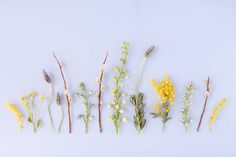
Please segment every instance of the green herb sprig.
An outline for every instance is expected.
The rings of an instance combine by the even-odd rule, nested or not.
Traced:
[[[183,104],[183,108],[180,113],[182,115],[182,119],[181,123],[182,123],[184,128],[187,133],[188,131],[189,126],[192,121],[192,118],[190,116],[190,109],[192,102],[191,104],[191,100],[190,100],[194,92],[195,88],[194,84],[192,83],[194,82],[190,82],[186,87],[185,89],[185,93],[183,98],[184,98]]]
[[[82,100],[85,107],[85,112],[84,114],[80,114],[78,117],[79,119],[83,119],[83,120],[85,124],[85,132],[88,133],[89,127],[89,121],[93,120],[94,117],[91,115],[91,111],[94,106],[94,104],[90,104],[89,102],[89,98],[92,94],[92,91],[91,90],[87,90],[87,89],[84,83],[80,83],[80,89],[81,91],[76,93],[76,96],[80,96]]]
[[[113,111],[113,113],[110,117],[111,121],[112,120],[116,130],[116,134],[118,135],[119,129],[122,123],[127,121],[127,118],[125,117],[121,117],[121,115],[124,111],[124,110],[121,105],[124,104],[126,104],[126,101],[121,99],[123,98],[121,97],[125,96],[125,94],[121,92],[121,88],[125,86],[124,85],[122,82],[124,78],[128,79],[127,71],[125,66],[126,66],[127,59],[128,55],[128,49],[129,43],[127,42],[123,42],[122,51],[122,57],[118,60],[121,62],[121,66],[114,69],[117,74],[114,78],[115,83],[115,87],[112,91],[114,98],[111,105],[108,106],[111,107]]]

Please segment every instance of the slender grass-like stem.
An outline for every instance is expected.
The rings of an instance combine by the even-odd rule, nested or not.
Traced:
[[[51,106],[53,101],[54,93],[54,87],[52,83],[50,83],[49,86],[50,86],[51,94],[49,100],[48,106],[47,109],[48,113],[51,126],[52,130],[55,131],[54,125],[51,113]]]
[[[134,93],[136,96],[137,98],[140,84],[140,82],[142,78],[143,73],[145,64],[147,59],[153,51],[155,47],[154,45],[152,46],[146,51],[143,59],[142,59],[140,68],[138,72],[136,83],[135,90],[134,88]]]
[[[58,131],[60,134],[62,123],[64,118],[64,114],[62,105],[60,105],[61,117],[60,122],[58,127]]]

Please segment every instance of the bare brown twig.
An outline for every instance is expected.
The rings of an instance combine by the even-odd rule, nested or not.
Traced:
[[[71,110],[70,112],[71,108],[70,110],[71,106],[70,97],[68,91],[67,82],[66,82],[64,74],[62,69],[62,65],[59,61],[54,52],[53,51],[54,58],[55,58],[61,74],[63,80],[65,92],[65,94],[68,110],[68,117],[69,133],[73,132],[72,131],[71,126]]]
[[[102,95],[102,81],[103,79],[105,66],[107,59],[109,53],[107,51],[107,53],[102,64],[102,66],[98,82],[99,87],[98,96],[98,118],[99,116],[98,120],[99,128],[100,133],[102,133],[103,130],[102,129],[101,114],[101,101],[102,97],[101,99]]]
[[[207,88],[205,94],[205,101],[204,106],[200,119],[199,124],[197,130],[197,132],[199,132],[202,121],[206,108],[206,107],[208,100],[210,89],[210,78],[208,75],[208,78],[206,82]]]

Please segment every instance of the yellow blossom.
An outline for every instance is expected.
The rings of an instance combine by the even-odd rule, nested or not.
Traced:
[[[222,99],[220,103],[213,108],[214,112],[212,114],[210,118],[210,128],[213,129],[214,127],[214,123],[216,119],[217,116],[222,108],[226,105],[227,101],[227,99],[225,98],[223,99]]]
[[[38,93],[36,92],[32,92],[27,95],[30,96],[34,97],[38,95]]]
[[[158,117],[162,118],[163,124],[163,129],[166,127],[164,127],[166,122],[172,118],[169,116],[170,109],[173,104],[174,99],[175,97],[174,86],[170,79],[169,79],[168,75],[165,75],[164,80],[161,80],[158,84],[155,80],[151,80],[151,83],[154,88],[154,89],[160,100],[160,105],[154,105],[155,112],[154,113],[150,113],[154,116],[154,118]]]
[[[6,105],[4,106],[15,114],[16,118],[19,123],[18,127],[21,129],[22,127],[23,129],[23,123],[24,121],[23,116],[17,107],[18,106],[12,105],[14,104],[5,103]]]
[[[155,90],[155,91],[157,94],[160,100],[161,98],[161,102],[162,101],[170,100],[168,101],[173,102],[175,97],[174,89],[174,85],[173,84],[169,79],[168,75],[165,75],[165,77],[163,81],[162,82],[161,80],[159,85],[155,80],[151,80],[151,83]]]
[[[161,111],[161,109],[159,105],[154,105],[154,108],[157,113],[160,113]]]
[[[48,97],[44,96],[41,96],[39,97],[41,102],[42,102]]]

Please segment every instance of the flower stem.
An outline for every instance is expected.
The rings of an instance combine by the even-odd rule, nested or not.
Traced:
[[[62,105],[60,105],[61,117],[61,118],[58,128],[58,132],[59,134],[61,130],[61,126],[64,118],[64,114]]]
[[[50,108],[53,101],[54,93],[54,87],[52,83],[48,84],[50,85],[51,93],[51,95],[49,101],[48,108],[47,109],[48,113],[51,126],[52,130],[55,131],[54,126],[54,125],[51,113],[51,108]]]

